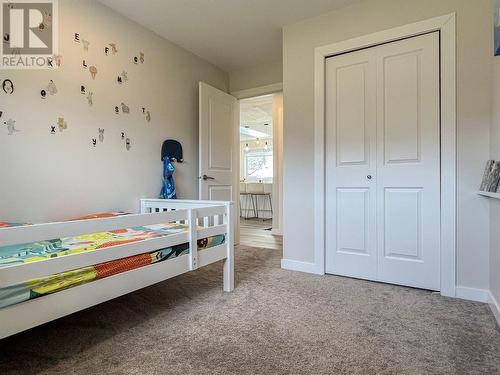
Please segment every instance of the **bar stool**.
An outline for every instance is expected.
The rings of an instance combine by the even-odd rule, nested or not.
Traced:
[[[258,213],[254,199],[254,197],[251,193],[247,191],[247,183],[240,183],[240,217],[246,219],[258,218]],[[253,211],[253,216],[248,216],[248,211]],[[244,216],[243,213],[245,211],[247,212],[247,216]],[[242,204],[242,197],[244,202]]]
[[[263,218],[263,220],[271,220],[273,211],[272,206],[271,192],[272,190],[272,184],[256,183],[248,183],[246,187],[246,193],[252,195],[252,201],[255,205],[256,214],[256,218],[259,218],[259,197],[263,197],[262,213],[266,211],[266,204],[268,202],[271,213],[271,218]]]

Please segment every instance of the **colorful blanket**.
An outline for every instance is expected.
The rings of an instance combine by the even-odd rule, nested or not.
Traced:
[[[0,267],[13,264],[30,262],[93,250],[103,249],[111,246],[150,239],[187,231],[188,226],[179,224],[160,224],[148,226],[128,228],[115,231],[98,233],[12,246],[0,247]],[[190,244],[186,243],[169,248],[116,260],[40,278],[29,280],[21,284],[0,289],[0,308],[11,305],[93,281],[173,258],[188,253]],[[225,238],[224,234],[212,237],[198,240],[198,248],[201,249],[219,245],[224,243]],[[93,215],[81,219],[87,219],[108,216]],[[4,227],[12,225],[3,222]]]

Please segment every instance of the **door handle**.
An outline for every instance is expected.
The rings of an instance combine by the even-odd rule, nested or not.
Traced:
[[[204,180],[204,181],[209,180],[215,180],[215,178],[208,176],[205,174],[200,178]]]

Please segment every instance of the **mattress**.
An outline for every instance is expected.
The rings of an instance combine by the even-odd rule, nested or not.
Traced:
[[[42,260],[94,250],[104,249],[109,247],[128,243],[166,236],[187,231],[188,225],[171,223],[161,224],[128,228],[113,231],[89,234],[11,246],[0,247],[0,269],[5,266]],[[99,264],[26,281],[22,283],[4,288],[0,288],[0,308],[61,291],[76,286],[163,261],[167,260],[189,253],[189,242],[171,247]],[[224,235],[215,236],[198,240],[198,249],[204,249],[222,244],[226,240]],[[116,216],[123,213],[113,213],[88,216],[81,219]],[[17,226],[23,224],[16,224],[0,222],[0,227]]]

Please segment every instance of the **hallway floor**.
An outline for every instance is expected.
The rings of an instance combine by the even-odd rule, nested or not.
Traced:
[[[272,235],[270,228],[272,228],[272,220],[252,219],[247,219],[241,218],[240,225],[240,245],[246,246],[282,250],[283,240],[281,236]]]

